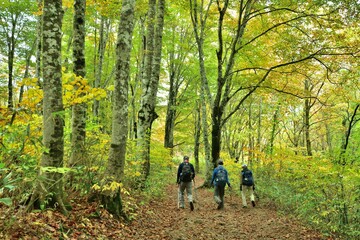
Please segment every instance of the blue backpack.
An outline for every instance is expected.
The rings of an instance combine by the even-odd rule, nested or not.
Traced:
[[[227,181],[226,180],[226,173],[225,169],[219,169],[217,172],[215,179],[215,180],[217,184],[218,185],[225,186]]]

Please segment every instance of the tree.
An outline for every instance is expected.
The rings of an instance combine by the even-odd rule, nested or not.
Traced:
[[[7,49],[6,54],[7,58],[8,72],[8,109],[12,111],[14,106],[14,85],[14,65],[15,59],[21,55],[21,51],[23,51],[20,46],[22,43],[26,50],[26,40],[34,30],[32,27],[33,20],[32,15],[32,11],[34,11],[33,3],[29,0],[21,1],[13,1],[7,0],[1,2],[0,9],[0,37],[3,39]],[[2,45],[2,41],[0,41],[0,45]]]
[[[201,109],[200,114],[201,118],[201,122],[203,133],[203,139],[205,151],[206,173],[205,173],[207,181],[206,180],[204,184],[205,186],[210,184],[210,180],[212,175],[212,171],[215,166],[214,164],[211,164],[210,149],[211,148],[209,140],[208,126],[207,119],[208,115],[207,110],[207,104],[212,104],[212,96],[210,92],[208,80],[205,65],[204,43],[205,39],[207,20],[209,16],[210,7],[213,1],[210,0],[206,6],[203,0],[200,5],[197,0],[190,0],[190,14],[192,22],[195,39],[197,44],[198,52],[198,57],[200,76],[201,81],[200,94],[200,105]]]
[[[98,50],[98,61],[96,65],[95,72],[95,76],[94,87],[98,89],[101,85],[102,72],[103,68],[106,45],[108,37],[108,34],[110,26],[110,21],[107,17],[103,16],[101,16],[100,28],[100,32]],[[95,118],[99,118],[100,104],[99,100],[95,99],[93,105],[93,114]]]
[[[141,150],[141,158],[143,161],[143,168],[142,173],[145,181],[150,173],[150,149],[151,129],[153,122],[158,116],[156,112],[155,113],[156,98],[159,82],[162,45],[162,34],[164,22],[165,4],[165,0],[159,0],[158,4],[156,4],[156,0],[149,0],[148,22],[147,27],[146,45],[144,65],[144,73],[142,81],[142,91],[140,108],[138,112],[138,144]]]
[[[65,213],[67,212],[64,204],[63,185],[62,179],[63,175],[64,137],[64,123],[62,93],[61,50],[61,35],[63,12],[61,1],[44,0],[43,13],[43,29],[42,33],[43,37],[43,50],[42,55],[44,84],[43,93],[44,91],[43,104],[43,140],[44,150],[41,161],[38,180],[27,209],[38,208],[42,207],[59,208],[61,212]]]
[[[164,147],[169,148],[173,151],[173,148],[177,145],[174,138],[175,126],[184,120],[178,118],[182,111],[181,108],[181,103],[186,102],[185,92],[189,92],[189,84],[196,81],[191,80],[191,73],[189,65],[191,64],[188,60],[191,56],[191,50],[193,49],[193,45],[191,42],[191,32],[189,29],[188,23],[185,21],[180,22],[177,20],[176,24],[172,25],[166,32],[169,37],[169,41],[164,43],[164,50],[168,57],[166,62],[169,75],[169,86],[167,104],[165,126]],[[178,16],[173,16],[169,21],[173,21]]]
[[[312,61],[322,62],[317,57],[328,55],[341,51],[341,48],[333,47],[336,43],[330,42],[325,43],[319,42],[324,36],[307,34],[310,30],[306,27],[311,23],[320,27],[327,22],[324,16],[331,18],[333,13],[330,9],[327,13],[317,14],[318,5],[314,4],[310,6],[299,3],[295,3],[286,7],[282,7],[282,2],[245,1],[233,2],[227,0],[223,1],[215,1],[218,14],[217,37],[217,76],[212,103],[211,121],[212,125],[211,133],[212,147],[212,164],[215,168],[216,160],[220,157],[221,147],[221,135],[223,127],[227,122],[243,105],[246,100],[262,86],[269,84],[286,72],[294,72],[292,66]],[[269,41],[274,43],[274,39],[280,42],[284,39],[288,40],[289,46],[286,54],[281,54],[282,50],[271,45],[267,50],[262,49]],[[229,102],[236,98],[238,104],[229,109]],[[311,46],[312,42],[316,42],[308,52],[304,46]],[[295,10],[300,6],[304,11]],[[282,32],[281,38],[277,33]],[[288,39],[283,36],[288,36]]]
[[[74,62],[73,71],[77,80],[76,83],[76,90],[82,91],[81,96],[85,94],[84,91],[84,80],[86,74],[85,63],[85,18],[86,0],[75,0],[74,7],[73,34],[73,60]],[[85,143],[86,131],[86,114],[87,104],[84,102],[80,103],[77,103],[72,106],[72,126],[71,149],[71,156],[68,164],[72,167],[84,162],[83,161],[86,159]]]
[[[134,26],[134,18],[135,0],[124,0],[121,7],[120,22],[118,28],[117,44],[116,49],[115,85],[113,106],[112,127],[111,142],[109,156],[106,173],[107,178],[105,181],[105,185],[102,189],[101,196],[102,202],[109,211],[117,216],[123,216],[120,188],[120,183],[124,173],[128,127],[128,96],[130,73],[130,55],[132,47],[132,37]],[[111,187],[112,182],[117,183],[115,188]]]

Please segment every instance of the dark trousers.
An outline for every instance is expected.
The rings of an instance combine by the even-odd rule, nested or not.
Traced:
[[[224,186],[220,185],[216,185],[214,191],[214,198],[216,202],[218,205],[218,209],[223,209],[224,207],[224,200],[225,188],[225,184]]]

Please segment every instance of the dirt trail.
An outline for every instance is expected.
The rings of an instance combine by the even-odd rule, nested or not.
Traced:
[[[227,188],[225,196],[225,206],[224,210],[216,210],[216,205],[213,200],[213,193],[208,189],[196,189],[197,198],[195,202],[195,209],[192,213],[187,202],[185,209],[177,209],[177,185],[168,186],[167,195],[163,200],[151,202],[151,207],[142,213],[142,218],[134,222],[129,227],[132,231],[127,233],[128,239],[158,239],[181,240],[190,239],[199,240],[203,239],[210,240],[221,240],[249,239],[258,240],[281,239],[307,239],[311,240],[324,239],[332,239],[324,237],[319,233],[303,226],[297,222],[283,216],[279,216],[276,212],[262,205],[261,200],[256,207],[242,208],[241,199],[238,195],[233,194]]]
[[[274,239],[281,240],[285,239],[296,240],[306,239],[310,240],[331,239],[324,237],[319,233],[308,228],[285,216],[280,216],[273,210],[260,201],[256,207],[242,208],[240,197],[234,194],[237,190],[233,189],[232,195],[227,189],[225,196],[225,210],[216,210],[217,205],[213,201],[213,193],[208,189],[196,189],[195,211],[190,211],[188,202],[185,209],[177,209],[177,186],[174,184],[166,188],[167,195],[161,200],[153,201],[137,210],[138,218],[129,224],[115,218],[110,214],[101,210],[96,203],[88,204],[86,200],[74,202],[73,209],[68,216],[48,210],[39,212],[25,213],[18,211],[13,212],[10,208],[0,208],[0,239],[9,240],[40,240],[44,239],[95,240],[113,239],[118,240],[226,240],[267,240]]]

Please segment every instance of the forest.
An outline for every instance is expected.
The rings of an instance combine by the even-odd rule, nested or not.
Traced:
[[[9,239],[77,239],[67,221],[77,211],[83,211],[70,221],[77,222],[85,214],[123,226],[125,231],[115,227],[124,238],[84,234],[79,239],[126,239],[123,234],[135,231],[125,224],[146,219],[153,203],[176,193],[176,170],[186,154],[195,168],[200,205],[202,197],[212,199],[211,177],[219,159],[223,160],[233,188],[226,196],[229,201],[227,213],[240,201],[239,176],[242,164],[246,163],[255,174],[256,192],[263,205],[253,211],[255,219],[266,218],[266,206],[322,234],[325,239],[360,239],[360,71],[359,64],[360,36],[360,0],[61,0],[1,0],[0,7],[0,238]],[[59,221],[50,230],[38,233],[37,238],[23,230],[16,236],[9,234],[24,225],[28,221],[28,232],[35,226],[48,229],[47,221]],[[187,220],[196,224],[208,217],[200,213]],[[287,237],[262,238],[258,236],[249,239],[313,239],[317,238]],[[165,204],[156,205],[164,214],[164,206],[176,206],[174,197]],[[133,239],[183,239],[187,237],[146,237]],[[227,215],[226,219],[235,221],[236,215]],[[223,239],[246,239],[233,236]],[[160,219],[172,216],[170,211]],[[103,228],[98,221],[97,229]]]

